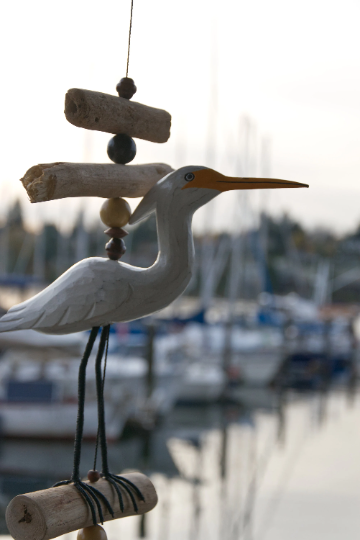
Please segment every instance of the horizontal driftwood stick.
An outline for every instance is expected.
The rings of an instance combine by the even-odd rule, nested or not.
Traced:
[[[16,496],[9,504],[6,511],[6,523],[9,531],[15,540],[48,540],[93,524],[89,508],[80,494],[74,486],[70,485],[57,487]],[[157,503],[157,495],[154,487],[150,480],[145,475],[138,473],[123,474],[140,489],[144,496],[146,502],[140,501],[134,494],[138,507],[138,514],[143,514],[153,509]],[[94,486],[107,497],[115,513],[115,518],[127,517],[135,514],[129,495],[121,488],[124,502],[124,512],[121,512],[117,495],[114,489],[107,481],[100,479]],[[113,519],[103,504],[104,522]]]
[[[158,143],[163,143],[167,141],[170,135],[171,115],[164,110],[154,108],[123,98],[98,92],[81,89],[69,89],[65,97],[65,115],[67,120],[76,127],[116,134],[124,133],[130,136]]]
[[[31,167],[21,180],[32,203],[72,197],[93,196],[106,198],[121,197],[142,197],[162,178],[173,170],[169,165],[163,164],[126,165],[106,164],[57,163],[41,164]]]

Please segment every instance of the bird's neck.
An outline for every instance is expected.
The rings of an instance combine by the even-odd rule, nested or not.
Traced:
[[[188,209],[174,207],[172,204],[168,205],[163,205],[158,205],[156,216],[159,248],[159,253],[155,265],[159,271],[164,270],[166,276],[171,279],[175,279],[178,283],[183,280],[190,280],[194,259],[194,247],[191,226],[193,212]]]

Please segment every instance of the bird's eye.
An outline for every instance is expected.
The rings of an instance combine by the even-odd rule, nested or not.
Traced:
[[[187,173],[184,178],[184,179],[188,182],[192,181],[195,177],[196,176],[192,173]]]

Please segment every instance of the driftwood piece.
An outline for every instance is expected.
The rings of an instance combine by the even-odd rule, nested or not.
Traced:
[[[65,116],[70,123],[78,127],[115,134],[124,133],[130,136],[158,143],[163,143],[167,141],[170,135],[171,115],[164,110],[154,108],[123,98],[98,92],[81,89],[69,89],[65,97]]]
[[[71,485],[57,487],[16,496],[9,504],[6,511],[6,523],[9,531],[15,540],[48,540],[93,524],[89,507],[75,487]],[[139,510],[137,514],[143,514],[153,509],[157,503],[157,495],[153,484],[145,475],[138,473],[131,473],[122,475],[137,485],[145,497],[145,502],[139,500],[135,495]],[[100,479],[95,485],[108,499],[115,513],[115,519],[135,515],[131,500],[126,492],[122,490],[124,502],[124,512],[121,512],[117,495],[114,489],[107,481]],[[104,522],[113,519],[103,504]]]
[[[162,178],[173,170],[169,165],[163,164],[125,165],[111,164],[54,163],[51,164],[41,164],[31,167],[21,180],[32,203],[41,202],[69,197],[93,196],[106,198],[123,197],[142,197]]]

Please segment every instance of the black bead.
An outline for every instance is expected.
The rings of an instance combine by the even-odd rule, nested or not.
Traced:
[[[125,244],[123,240],[119,238],[112,238],[105,246],[106,251],[108,256],[111,260],[116,260],[120,259],[122,255],[126,252],[126,248]]]
[[[136,154],[136,144],[132,138],[125,134],[118,134],[113,137],[109,142],[107,148],[107,152],[109,157],[114,163],[121,164],[126,164],[132,161]]]
[[[120,97],[126,98],[127,99],[131,99],[136,92],[137,88],[134,83],[133,79],[129,78],[125,77],[127,78],[122,78],[118,84],[117,83],[116,89]]]

